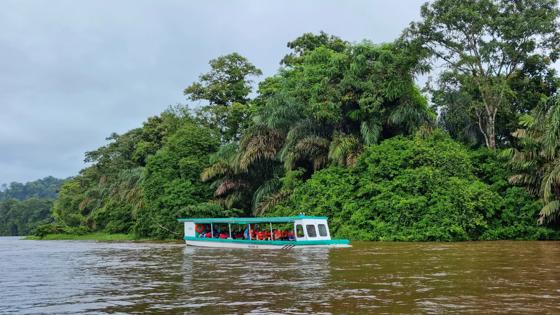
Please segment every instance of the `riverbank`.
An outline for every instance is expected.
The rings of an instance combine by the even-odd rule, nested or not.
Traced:
[[[48,234],[42,237],[36,236],[28,236],[24,237],[24,240],[82,240],[105,241],[125,241],[144,242],[167,243],[182,243],[182,240],[174,239],[161,240],[146,238],[142,238],[137,236],[133,234],[126,234],[122,233],[118,234],[112,234],[108,233],[96,232],[97,233],[77,234],[67,234],[63,233],[57,234]]]

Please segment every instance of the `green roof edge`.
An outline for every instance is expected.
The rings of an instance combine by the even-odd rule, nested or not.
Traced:
[[[287,223],[302,219],[321,219],[326,220],[329,218],[325,216],[310,216],[301,215],[297,216],[275,217],[240,217],[218,218],[180,218],[176,221],[183,222],[206,223],[234,223],[241,224],[264,223],[279,223],[283,222]]]

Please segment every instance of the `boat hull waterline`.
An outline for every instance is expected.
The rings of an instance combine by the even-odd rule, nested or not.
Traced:
[[[185,241],[188,246],[202,247],[219,248],[236,248],[259,249],[281,249],[312,248],[341,248],[352,247],[347,241],[343,240],[315,241],[302,242],[290,241],[263,241],[216,239],[197,239],[185,237]]]

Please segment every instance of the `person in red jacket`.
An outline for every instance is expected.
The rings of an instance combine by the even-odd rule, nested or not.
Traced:
[[[274,240],[281,240],[282,238],[282,231],[277,229],[275,230],[274,231]]]

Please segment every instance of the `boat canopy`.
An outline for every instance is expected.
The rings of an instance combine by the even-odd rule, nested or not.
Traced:
[[[294,222],[298,220],[309,219],[318,219],[327,220],[327,217],[323,216],[310,216],[301,215],[297,216],[275,217],[241,217],[219,218],[184,218],[176,219],[180,222],[192,222],[202,224],[222,223],[227,224],[247,224],[270,223],[287,223]]]

